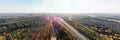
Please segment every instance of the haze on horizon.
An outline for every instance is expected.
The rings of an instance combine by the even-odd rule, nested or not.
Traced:
[[[0,13],[120,13],[120,0],[0,0]]]

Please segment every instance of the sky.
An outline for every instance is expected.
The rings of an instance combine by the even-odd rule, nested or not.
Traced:
[[[0,13],[120,13],[120,0],[0,0]]]

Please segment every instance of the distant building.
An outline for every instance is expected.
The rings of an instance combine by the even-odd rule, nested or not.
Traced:
[[[0,19],[0,24],[2,22],[6,22],[6,19]]]

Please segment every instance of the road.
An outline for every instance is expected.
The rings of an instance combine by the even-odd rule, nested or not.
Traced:
[[[55,29],[53,25],[53,22],[56,22],[64,28],[69,32],[71,33],[69,34],[71,34],[75,37],[80,40],[89,40],[89,39],[79,32],[74,28],[66,22],[61,18],[59,17],[54,16],[52,17],[48,17],[49,21],[50,19],[51,25],[51,40],[57,40]]]
[[[120,20],[108,19],[106,20],[116,22],[120,23]]]
[[[51,40],[57,40],[57,39],[54,26],[53,25],[53,20],[50,20],[50,24],[51,30]]]

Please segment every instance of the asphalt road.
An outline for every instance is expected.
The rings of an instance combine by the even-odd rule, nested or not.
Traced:
[[[78,38],[80,40],[89,40],[89,39],[79,32],[74,28],[66,22],[61,18],[57,17],[54,17],[55,21],[62,25],[62,26],[74,36]]]
[[[74,28],[66,22],[61,18],[59,17],[53,16],[52,18],[50,17],[47,18],[50,20],[51,24],[51,40],[57,40],[57,39],[54,27],[52,21],[53,23],[53,21],[58,23],[59,24],[68,31],[74,36],[80,40],[89,40],[89,39],[79,32]]]

